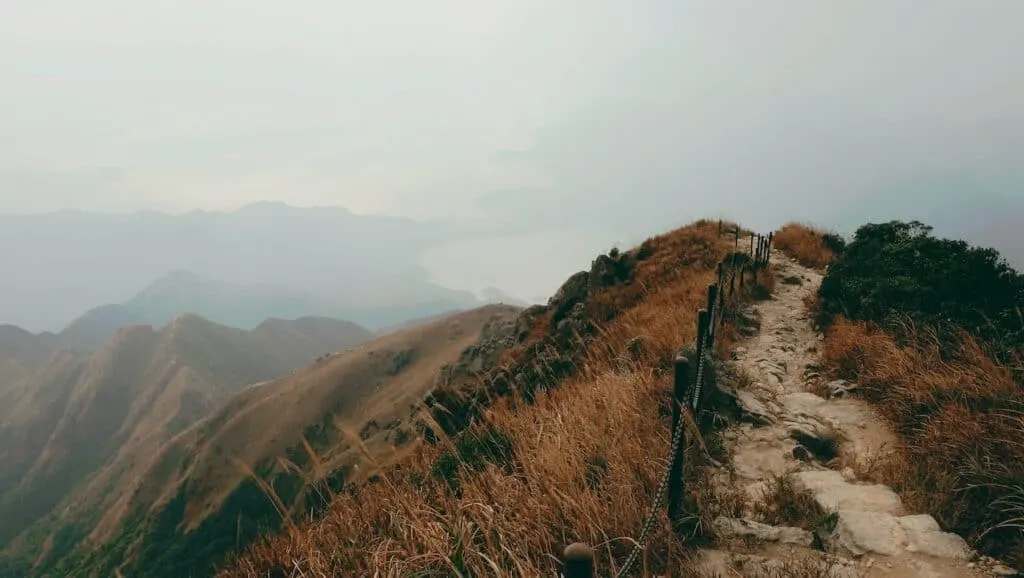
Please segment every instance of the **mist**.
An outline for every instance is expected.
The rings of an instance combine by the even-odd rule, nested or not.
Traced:
[[[850,233],[865,220],[918,219],[935,224],[938,232],[997,247],[1016,265],[1024,261],[1024,188],[1024,76],[1018,71],[1024,4],[1002,1],[732,2],[495,1],[381,2],[183,2],[158,7],[116,0],[36,2],[13,0],[0,9],[0,214],[33,214],[72,209],[103,213],[227,211],[267,199],[299,206],[342,206],[358,215],[404,216],[439,233],[405,247],[425,271],[416,275],[447,287],[477,291],[493,285],[527,301],[541,299],[600,250],[639,242],[643,237],[700,217],[730,217],[763,231],[795,219]],[[89,294],[92,300],[125,298],[145,286],[141,278],[117,288]],[[203,252],[228,243],[214,233]],[[27,262],[21,268],[57,266]]]

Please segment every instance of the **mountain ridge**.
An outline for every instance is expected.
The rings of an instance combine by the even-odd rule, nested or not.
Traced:
[[[0,400],[5,402],[0,412],[0,441],[5,453],[0,475],[0,544],[6,544],[49,514],[57,505],[74,497],[76,488],[110,484],[134,471],[165,441],[201,418],[234,392],[250,384],[286,375],[332,350],[343,350],[373,337],[369,330],[348,322],[329,319],[275,320],[249,332],[220,325],[193,314],[180,314],[161,329],[142,324],[120,328],[99,351],[92,353],[55,349],[38,370],[9,377],[0,373]],[[95,491],[103,495],[107,487]]]

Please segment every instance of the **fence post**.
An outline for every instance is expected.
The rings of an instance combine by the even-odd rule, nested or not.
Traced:
[[[755,251],[755,235],[751,235],[750,240],[750,249],[749,253],[752,258],[754,257]]]
[[[735,242],[735,248],[738,249],[738,242],[740,233],[740,229],[738,225],[735,228],[734,232]]]
[[[590,547],[582,543],[574,543],[565,548],[563,558],[564,574],[565,578],[596,578],[596,571],[594,552]]]
[[[766,245],[765,260],[765,265],[767,265],[769,261],[771,248],[772,248],[773,237],[774,233],[770,231]]]
[[[763,245],[763,239],[760,233],[757,237],[757,246],[756,253],[754,261],[755,265],[755,269],[760,266],[760,263]]]
[[[680,445],[672,455],[668,488],[668,516],[675,530],[683,518],[683,500],[685,492],[684,470],[685,450],[686,445],[684,428]],[[677,427],[686,427],[681,422],[683,418],[683,413],[689,393],[690,366],[689,361],[685,357],[677,356],[674,363],[673,407],[672,420],[673,434]]]

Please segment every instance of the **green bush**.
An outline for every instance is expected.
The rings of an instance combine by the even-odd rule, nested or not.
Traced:
[[[906,222],[892,221],[887,223],[867,224],[858,229],[852,241],[831,264],[820,288],[819,324],[826,327],[838,314],[853,319],[881,323],[899,337],[903,320],[908,318],[916,324],[945,328],[962,328],[974,334],[994,356],[1004,359],[1021,350],[1024,343],[1024,321],[1021,310],[1024,299],[1024,277],[1007,264],[995,249],[972,247],[965,242],[933,237],[931,227],[916,221]]]

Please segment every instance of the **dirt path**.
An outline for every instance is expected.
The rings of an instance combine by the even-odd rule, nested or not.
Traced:
[[[719,485],[743,489],[747,502],[743,518],[720,518],[715,521],[715,533],[731,546],[702,552],[702,567],[708,576],[840,576],[934,578],[1009,575],[992,560],[977,558],[961,537],[941,531],[933,517],[906,511],[899,497],[888,487],[861,482],[846,464],[863,463],[900,443],[884,422],[865,402],[844,396],[848,383],[823,381],[816,365],[823,338],[813,330],[803,299],[817,290],[823,276],[776,252],[772,254],[778,276],[774,298],[751,308],[751,317],[760,319],[760,331],[736,347],[734,367],[738,376],[737,397],[745,416],[744,422],[724,433],[732,462],[719,473]],[[802,494],[830,515],[811,532],[795,527],[769,526],[754,522],[765,509],[783,501],[778,497]]]

